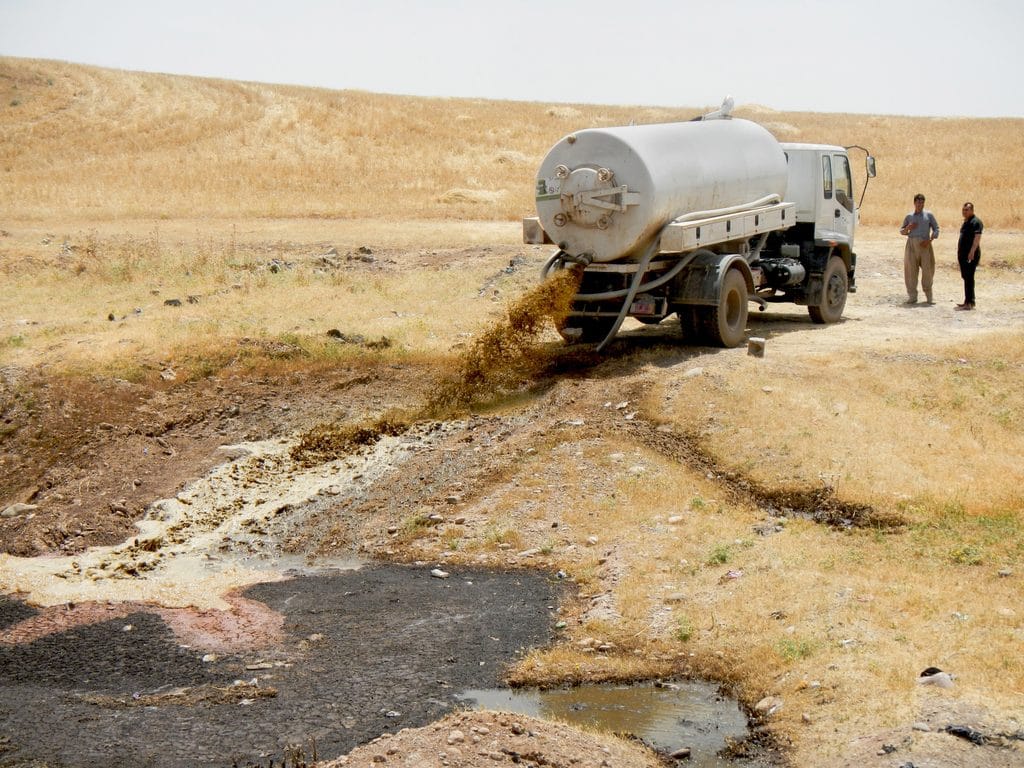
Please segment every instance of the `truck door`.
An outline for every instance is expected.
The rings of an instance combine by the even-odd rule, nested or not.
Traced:
[[[831,162],[833,193],[831,200],[826,199],[825,211],[832,209],[832,223],[828,228],[834,231],[840,238],[852,243],[855,224],[855,209],[851,171],[848,157],[844,154],[835,153],[831,155]]]

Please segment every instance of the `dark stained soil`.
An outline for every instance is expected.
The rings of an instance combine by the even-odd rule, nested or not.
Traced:
[[[429,567],[370,565],[358,570],[305,575],[252,587],[244,594],[285,615],[286,641],[250,655],[223,655],[204,662],[205,649],[181,647],[157,615],[144,612],[51,634],[28,644],[0,646],[0,766],[84,767],[89,766],[264,766],[297,754],[323,759],[338,756],[384,733],[425,725],[453,710],[460,690],[499,686],[504,667],[523,649],[548,643],[558,584],[541,573],[449,569],[449,578],[434,578]],[[12,598],[0,596],[0,629],[30,617],[36,611]]]

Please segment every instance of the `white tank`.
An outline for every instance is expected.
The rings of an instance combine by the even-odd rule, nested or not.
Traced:
[[[596,262],[636,259],[666,223],[688,214],[752,205],[776,194],[781,200],[787,189],[787,163],[782,147],[766,129],[749,121],[737,119],[709,119],[700,121],[580,130],[561,139],[550,151],[542,163],[537,177],[536,204],[540,222],[549,237],[571,256],[587,254]]]

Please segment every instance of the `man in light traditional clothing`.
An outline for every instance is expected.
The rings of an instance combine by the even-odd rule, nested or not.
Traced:
[[[932,288],[935,269],[935,257],[931,242],[939,237],[939,226],[933,214],[924,208],[925,196],[919,192],[914,198],[914,211],[906,215],[899,232],[907,238],[904,255],[904,278],[908,297],[907,304],[916,304],[918,299],[917,287],[919,273],[921,288],[925,294],[926,304],[934,305]]]

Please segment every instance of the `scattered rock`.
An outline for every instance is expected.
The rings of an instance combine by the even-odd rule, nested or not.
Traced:
[[[918,684],[934,685],[943,688],[953,688],[953,679],[951,675],[936,667],[929,667],[921,672],[917,680]]]
[[[949,734],[969,741],[974,744],[980,746],[984,745],[988,742],[988,738],[983,733],[968,726],[962,725],[951,725],[945,726],[944,731]]]
[[[217,452],[228,460],[235,460],[249,456],[253,454],[253,450],[247,446],[239,445],[223,445],[218,447]]]
[[[782,699],[776,696],[766,696],[756,703],[754,711],[764,716],[769,716],[782,709],[783,705]]]
[[[11,518],[31,512],[38,509],[38,505],[23,503],[15,503],[5,508],[0,514],[0,518]]]
[[[345,344],[349,344],[362,347],[373,350],[380,350],[389,348],[393,345],[391,339],[387,337],[382,337],[378,340],[367,340],[362,334],[347,334],[335,328],[327,330],[327,336]]]
[[[436,568],[431,570],[430,575],[435,578],[444,579],[449,578],[450,574],[447,572]]]

